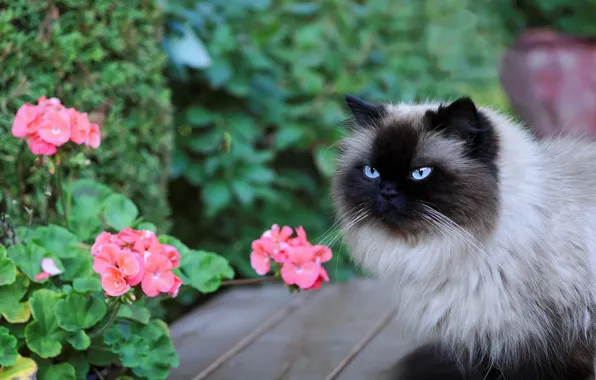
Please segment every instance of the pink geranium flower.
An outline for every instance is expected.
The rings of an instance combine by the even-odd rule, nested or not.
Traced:
[[[175,277],[171,271],[172,265],[166,256],[159,254],[152,254],[147,257],[145,264],[145,273],[141,285],[142,289],[148,297],[155,297],[161,292],[168,292],[174,287]]]
[[[91,255],[94,256],[98,253],[99,249],[105,244],[112,243],[116,243],[116,237],[110,233],[106,232],[102,232],[97,236],[95,241],[91,249]]]
[[[164,253],[168,258],[172,264],[172,268],[174,269],[179,267],[180,265],[179,260],[181,256],[177,249],[173,246],[166,244],[160,244],[163,248]]]
[[[101,139],[100,130],[98,125],[94,123],[93,123],[91,124],[90,125],[90,130],[86,141],[85,144],[92,147],[94,149],[99,147],[100,145]]]
[[[119,269],[122,275],[127,278],[134,278],[138,274],[142,267],[142,266],[136,256],[138,255],[126,249],[121,249],[115,244],[108,243],[103,245],[96,255],[93,266],[94,271],[101,274],[108,268],[113,267]]]
[[[103,272],[101,276],[101,283],[103,288],[108,296],[119,296],[127,292],[130,290],[130,286],[127,282],[124,276],[120,270],[114,267],[107,267]]]
[[[41,139],[58,147],[69,141],[71,134],[71,126],[70,117],[67,111],[65,110],[48,109],[43,115],[39,124],[38,134]]]
[[[30,150],[33,154],[40,155],[50,156],[54,155],[57,151],[56,146],[43,140],[36,134],[31,136],[27,140],[27,144]]]
[[[296,285],[303,289],[306,289],[312,287],[320,275],[321,267],[321,263],[314,258],[312,247],[301,246],[290,247],[288,254],[288,259],[283,265],[281,269],[281,275],[283,280],[289,285]]]
[[[305,290],[318,289],[323,282],[329,282],[329,277],[322,264],[331,260],[332,254],[330,247],[322,245],[312,245],[308,240],[304,228],[296,227],[296,237],[292,237],[292,229],[288,227],[281,228],[277,225],[273,225],[271,229],[262,234],[260,238],[252,242],[252,250],[250,256],[251,266],[261,276],[271,271],[271,263],[275,262],[285,283]]]
[[[18,110],[14,121],[11,129],[12,133],[15,137],[26,137],[26,136],[36,132],[37,125],[35,121],[40,115],[40,108],[36,106],[27,103],[22,106]]]
[[[91,128],[87,113],[83,113],[79,112],[73,108],[69,108],[68,111],[72,127],[70,137],[71,141],[77,144],[83,144],[87,142]]]
[[[25,104],[19,108],[12,126],[12,134],[16,137],[25,138],[32,153],[39,155],[51,156],[57,152],[57,148],[63,145],[70,140],[77,144],[84,144],[96,148],[100,145],[101,138],[98,124],[91,124],[86,113],[81,113],[73,108],[66,109],[58,98],[47,98],[43,96],[38,99],[38,105]]]
[[[281,229],[278,224],[274,224],[271,229],[264,232],[262,237],[267,238],[271,238],[277,243],[286,243],[289,238],[293,233],[292,228],[285,226]]]
[[[167,293],[174,297],[178,294],[179,289],[182,284],[182,280],[173,274],[172,269],[179,267],[180,263],[180,254],[174,246],[161,244],[153,232],[137,230],[130,228],[125,228],[117,234],[105,232],[98,235],[91,249],[91,254],[94,258],[93,268],[95,272],[100,273],[102,278],[102,286],[105,282],[107,288],[103,287],[109,297],[126,292],[132,287],[141,284],[141,288],[148,296],[153,297],[161,293]],[[126,286],[121,285],[121,279],[125,282]]]
[[[252,251],[250,255],[250,260],[252,268],[260,275],[264,275],[270,271],[271,260],[271,256],[265,249],[261,240],[256,240],[252,242]]]
[[[172,287],[168,292],[168,293],[172,298],[176,298],[178,294],[180,288],[182,284],[183,284],[181,279],[179,277],[175,276],[174,277],[174,283]]]

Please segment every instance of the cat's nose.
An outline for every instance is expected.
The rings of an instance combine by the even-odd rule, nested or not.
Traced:
[[[381,183],[380,188],[380,193],[386,198],[393,198],[399,195],[400,194],[398,190],[396,188],[394,184],[388,183]]]

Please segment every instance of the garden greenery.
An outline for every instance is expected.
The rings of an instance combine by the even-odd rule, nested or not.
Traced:
[[[170,57],[169,74],[172,79],[172,100],[176,106],[175,123],[176,142],[172,165],[171,203],[175,211],[175,234],[190,244],[204,246],[222,253],[246,276],[255,276],[246,259],[246,249],[255,235],[276,220],[289,225],[304,225],[316,243],[332,223],[331,201],[328,195],[329,178],[334,170],[336,142],[343,132],[338,123],[348,116],[343,104],[343,93],[357,94],[371,101],[391,101],[446,97],[464,94],[474,96],[476,100],[497,106],[506,104],[498,85],[496,60],[502,48],[502,27],[496,18],[475,1],[459,0],[439,2],[374,0],[369,1],[223,0],[199,1],[163,0],[167,21],[165,47]],[[332,228],[322,243],[336,242],[334,259],[326,265],[333,280],[351,275],[344,252]]]
[[[102,149],[86,154],[73,155],[71,164],[81,176],[94,179],[134,199],[145,217],[167,231],[168,226],[167,178],[172,143],[170,93],[162,73],[166,58],[161,49],[162,15],[155,1],[133,0],[124,3],[107,0],[11,0],[0,6],[0,114],[0,208],[12,217],[43,222],[49,220],[55,212],[52,208],[53,199],[46,196],[49,172],[36,169],[39,164],[18,139],[7,138],[16,110],[25,102],[34,102],[41,96],[58,97],[66,104],[73,104],[89,113],[90,120],[102,127]]]

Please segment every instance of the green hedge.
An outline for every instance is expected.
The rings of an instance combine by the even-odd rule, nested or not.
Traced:
[[[333,146],[342,132],[337,124],[348,115],[343,103],[343,93],[353,93],[371,100],[406,100],[469,94],[484,102],[499,105],[506,104],[497,80],[497,58],[502,48],[502,29],[498,19],[472,0],[452,0],[444,2],[374,0],[369,1],[327,0],[305,2],[293,0],[220,0],[202,1],[170,0],[166,9],[168,19],[167,48],[171,58],[173,101],[179,111],[175,117],[177,134],[173,167],[172,202],[175,213],[175,234],[191,245],[215,250],[225,255],[246,275],[254,275],[247,261],[251,240],[273,223],[303,225],[314,240],[330,228],[332,215],[328,190],[329,176],[333,171],[336,152]],[[329,273],[336,279],[349,272],[345,251],[337,243],[335,256],[339,261],[330,262]],[[201,40],[209,52],[212,64],[204,70],[205,57],[200,53]]]
[[[510,31],[513,37],[527,28],[552,28],[560,32],[578,36],[589,37],[596,37],[596,23],[594,22],[596,14],[596,1],[590,0],[571,1],[569,0],[501,0],[490,2],[489,9],[495,10],[495,14],[500,16],[504,24]]]
[[[140,207],[147,219],[159,225],[162,232],[166,229],[169,212],[166,198],[167,178],[172,141],[170,93],[162,71],[166,60],[161,48],[162,15],[154,1],[138,0],[119,2],[108,0],[12,0],[0,6],[0,131],[0,209],[7,207],[12,215],[26,215],[25,208],[41,211],[32,218],[44,220],[53,214],[45,193],[49,175],[31,174],[36,159],[28,150],[25,143],[11,136],[10,129],[16,110],[25,102],[34,102],[42,95],[59,97],[65,105],[88,112],[103,125],[101,147],[80,158],[78,164],[83,176],[104,182],[114,189],[130,196]],[[93,169],[86,169],[86,158],[94,162]]]

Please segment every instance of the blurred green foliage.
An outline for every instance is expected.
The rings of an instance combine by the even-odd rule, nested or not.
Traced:
[[[26,215],[25,210],[30,210],[35,221],[43,221],[52,216],[54,201],[45,193],[49,190],[50,178],[46,171],[35,169],[40,164],[24,144],[9,133],[17,109],[26,102],[35,103],[40,96],[59,97],[65,105],[87,113],[102,126],[102,143],[99,149],[77,156],[67,167],[76,167],[82,176],[100,181],[134,199],[147,219],[165,231],[169,214],[166,194],[169,162],[172,144],[170,95],[163,72],[166,58],[160,47],[162,22],[160,9],[154,1],[132,0],[124,3],[105,0],[13,0],[0,4],[0,130],[2,137],[0,141],[0,212],[6,207],[11,215]]]
[[[498,86],[497,61],[506,37],[499,19],[474,0],[451,0],[442,2],[373,0],[369,1],[327,0],[316,1],[278,0],[222,0],[200,1],[170,0],[164,3],[168,25],[165,46],[170,56],[170,69],[175,115],[176,141],[172,169],[171,202],[175,211],[174,234],[190,245],[222,252],[245,276],[255,275],[248,263],[249,243],[272,224],[303,225],[315,242],[332,224],[332,211],[328,188],[337,153],[334,144],[344,131],[337,124],[348,116],[343,104],[343,93],[356,94],[373,101],[423,100],[428,97],[452,97],[464,94],[473,96],[480,102],[501,106],[506,102]],[[327,268],[336,281],[350,274],[345,251],[335,244],[335,258]]]
[[[496,10],[495,14],[499,16],[513,37],[527,28],[552,28],[559,32],[579,36],[592,37],[596,37],[596,23],[594,22],[596,15],[596,1],[592,0],[581,0],[577,1],[565,0],[501,0],[497,1],[493,1],[488,4],[490,8]]]

